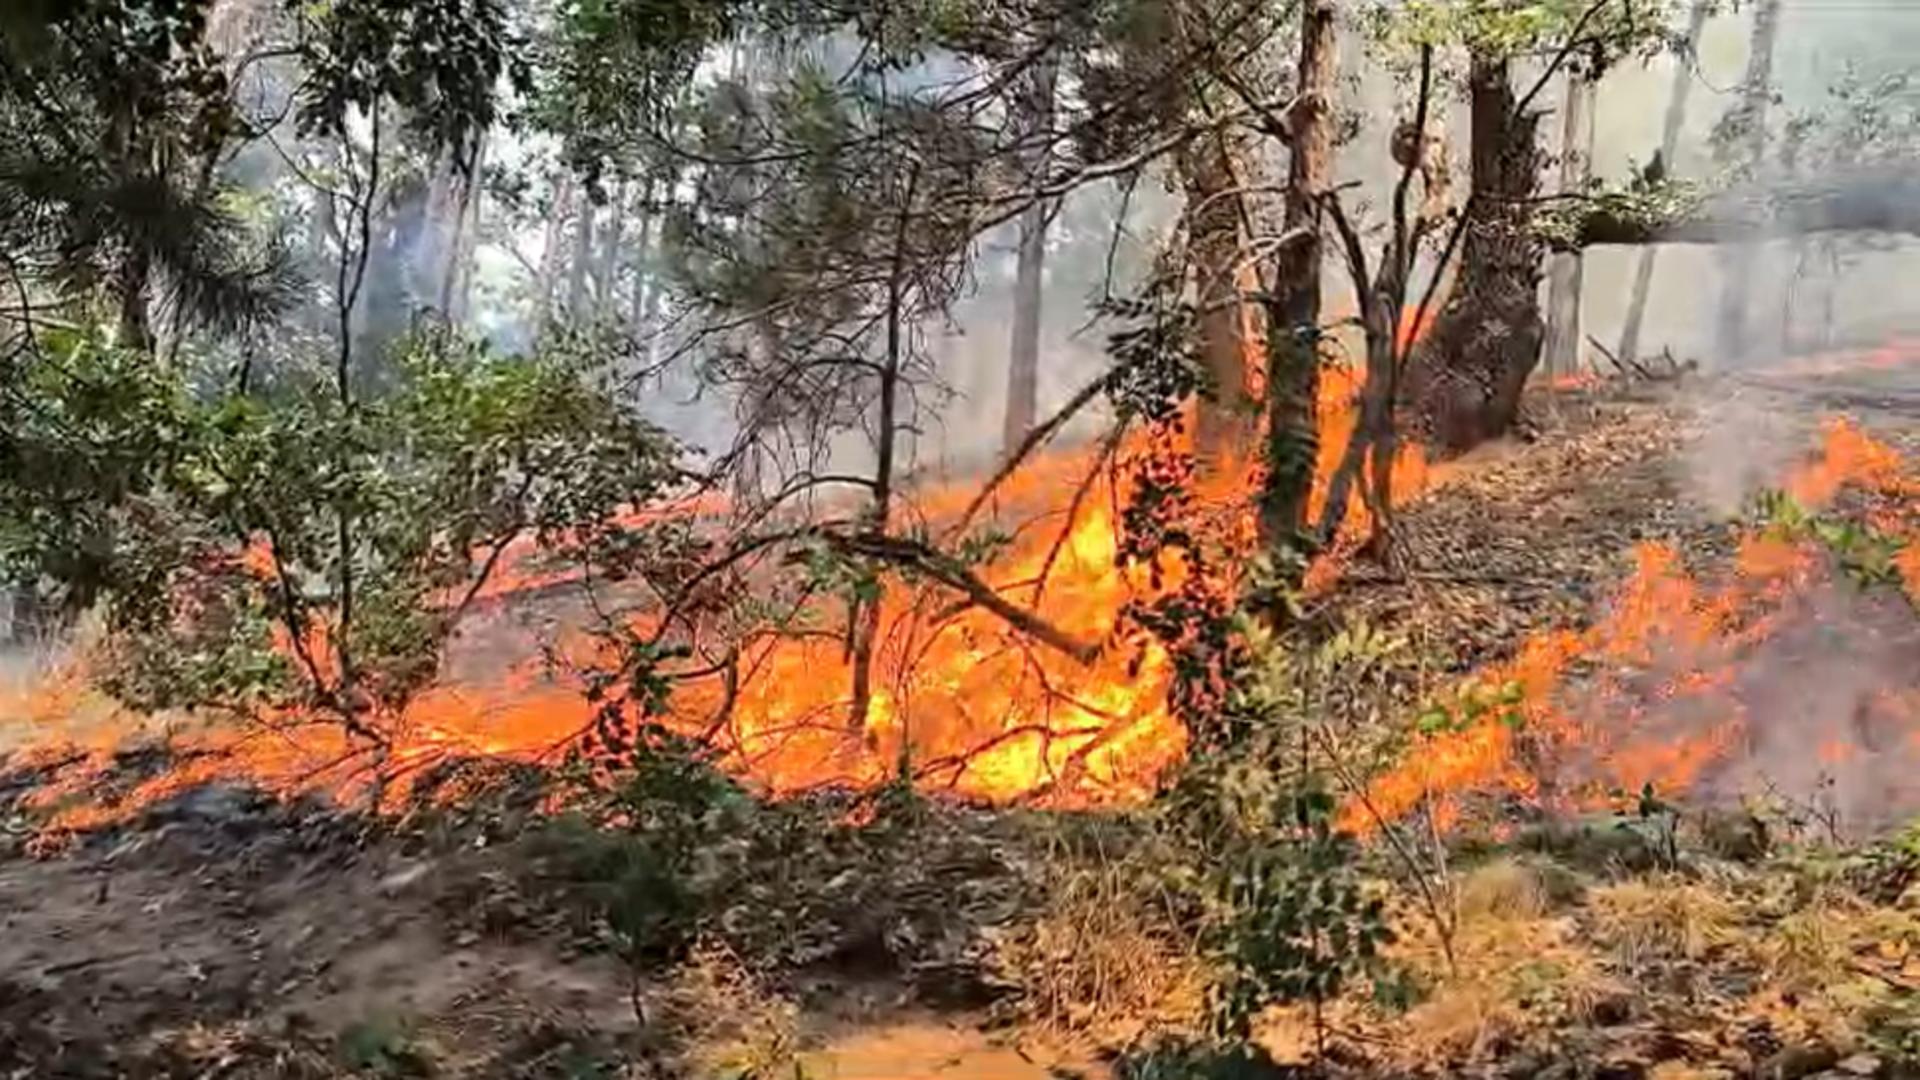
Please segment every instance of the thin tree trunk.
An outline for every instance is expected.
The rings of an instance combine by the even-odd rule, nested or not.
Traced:
[[[1243,448],[1247,440],[1245,319],[1236,265],[1242,242],[1243,201],[1238,193],[1243,146],[1233,133],[1222,131],[1195,141],[1182,157],[1190,257],[1193,270],[1202,363],[1213,390],[1198,403],[1195,438],[1196,451],[1203,468],[1214,466],[1223,455]]]
[[[566,218],[570,212],[573,200],[574,182],[571,174],[565,174],[558,182],[544,237],[539,287],[538,329],[542,335],[554,320],[554,300],[561,264],[560,244]]]
[[[1782,0],[1761,0],[1756,8],[1739,111],[1741,167],[1756,169],[1765,150],[1767,113],[1771,94],[1772,64]],[[1718,350],[1723,359],[1738,359],[1747,350],[1747,311],[1751,290],[1754,258],[1752,251],[1727,251],[1722,260],[1722,290],[1717,323]]]
[[[1545,355],[1545,369],[1549,376],[1571,375],[1579,370],[1582,345],[1583,252],[1576,250],[1551,255]],[[1586,75],[1570,68],[1566,75],[1566,94],[1563,121],[1560,169],[1560,191],[1566,195],[1584,190],[1590,170],[1594,131],[1593,116],[1594,83]]]
[[[439,309],[449,322],[456,322],[462,317],[464,284],[469,276],[474,234],[477,230],[480,199],[475,196],[484,161],[485,143],[483,136],[476,142],[472,156],[464,173],[458,177],[459,193],[451,237],[447,246],[445,265],[440,276],[441,284]]]
[[[578,213],[576,217],[574,242],[569,273],[566,317],[570,325],[578,326],[585,322],[587,313],[589,272],[593,263],[596,208],[591,198],[578,198]]]
[[[1052,207],[1046,200],[1037,200],[1019,220],[1019,244],[1002,445],[1003,457],[1018,447],[1036,420],[1039,347],[1046,234]],[[1052,125],[1057,67],[1052,54],[1034,62],[1021,102],[1026,137],[1042,140],[1029,154],[1028,173],[1034,186],[1043,184],[1050,156],[1047,138]]]
[[[484,222],[485,190],[483,185],[475,192],[471,202],[469,218],[464,231],[464,239],[458,265],[458,277],[451,303],[451,316],[458,321],[465,322],[471,313],[476,254]],[[484,142],[476,159],[476,173],[473,182],[480,185],[479,168],[484,166]]]
[[[643,336],[647,329],[646,321],[649,286],[650,251],[655,223],[654,203],[659,180],[650,176],[643,190],[638,233],[631,260],[632,285],[629,321],[631,332],[636,336]]]
[[[871,535],[884,537],[889,529],[898,420],[897,409],[903,347],[903,316],[906,233],[918,179],[917,169],[909,180],[900,208],[889,279],[886,318],[886,352],[879,374],[878,412],[872,501],[866,516],[865,531]],[[855,730],[864,730],[869,719],[872,693],[872,665],[874,648],[879,634],[885,584],[876,580],[874,594],[851,611],[852,697],[850,720]],[[907,731],[902,727],[899,754],[901,780],[910,780],[910,756]]]
[[[1693,81],[1692,67],[1706,18],[1711,6],[1711,0],[1694,0],[1690,11],[1685,46],[1677,63],[1664,122],[1659,159],[1664,170],[1674,169],[1679,137],[1684,124],[1688,100]],[[1650,246],[1639,253],[1631,294],[1617,353],[1623,359],[1637,358],[1643,320],[1658,248]]]
[[[627,178],[622,177],[617,185],[609,211],[602,246],[602,253],[595,269],[595,298],[603,309],[613,310],[615,273],[624,227],[628,186]]]
[[[1320,233],[1320,199],[1331,179],[1333,140],[1332,100],[1338,71],[1333,0],[1307,0],[1303,5],[1297,89],[1284,209],[1283,235],[1305,229],[1305,238],[1278,253],[1268,323],[1266,366],[1267,472],[1261,503],[1262,538],[1269,546],[1294,541],[1308,529],[1307,515],[1318,452],[1316,405],[1318,395],[1322,249]]]

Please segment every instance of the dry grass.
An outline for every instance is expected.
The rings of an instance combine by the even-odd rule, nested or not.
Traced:
[[[1685,1062],[1670,1061],[1657,1064],[1648,1072],[1648,1080],[1733,1080],[1736,1074],[1730,1070],[1718,1067],[1703,1067]]]
[[[791,1000],[768,991],[730,948],[707,941],[696,948],[686,962],[675,969],[670,982],[656,998],[661,1024],[673,1031],[678,1065],[684,1075],[702,1080],[788,1073],[800,1048],[800,1008]]]
[[[1441,1060],[1474,1059],[1538,1026],[1581,1022],[1592,1014],[1600,1002],[1623,992],[1596,955],[1579,940],[1573,920],[1553,915],[1552,894],[1538,868],[1520,860],[1502,858],[1467,873],[1458,887],[1459,919],[1453,940],[1455,963],[1449,968],[1430,923],[1402,923],[1409,931],[1389,957],[1410,970],[1428,991],[1426,998],[1403,1016],[1377,1018],[1395,1056],[1405,1067],[1416,1068]]]
[[[1458,885],[1458,909],[1462,921],[1490,918],[1538,918],[1547,911],[1551,901],[1547,885],[1538,869],[1532,864],[1513,857],[1502,857],[1485,863],[1466,874]]]
[[[1750,957],[1766,976],[1765,985],[1752,1002],[1754,1009],[1774,1017],[1778,1026],[1806,1038],[1818,1037],[1842,1047],[1859,1041],[1892,1013],[1912,1014],[1912,1003],[1920,999],[1920,914],[1894,908],[1876,907],[1844,893],[1817,894],[1806,906],[1777,920],[1746,944]],[[1920,1020],[1920,1016],[1909,1016],[1902,1024]]]
[[[1060,870],[1051,877],[1043,911],[997,943],[994,962],[1002,975],[1023,989],[1016,1007],[1022,1020],[1055,1035],[1084,1036],[1104,1045],[1123,1045],[1150,1031],[1186,1030],[1199,1022],[1204,1006],[1208,973],[1195,948],[1183,940],[1150,899],[1141,895],[1133,867],[1118,865]]]
[[[1620,962],[1630,970],[1659,960],[1698,959],[1732,939],[1738,928],[1739,912],[1734,903],[1712,887],[1670,876],[1633,879],[1595,888],[1588,896],[1588,914],[1596,938],[1610,945]]]

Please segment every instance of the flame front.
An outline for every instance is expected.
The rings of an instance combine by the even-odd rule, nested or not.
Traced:
[[[1108,461],[1092,446],[1042,453],[1016,472],[994,497],[1001,524],[1014,538],[978,573],[983,582],[1075,639],[1103,646],[1087,663],[1038,643],[981,607],[956,604],[951,592],[894,581],[882,599],[869,705],[863,718],[852,716],[852,669],[843,633],[769,633],[743,648],[736,685],[709,678],[677,689],[668,723],[715,744],[727,766],[765,791],[780,794],[833,785],[867,788],[888,781],[904,763],[922,788],[995,803],[1027,798],[1070,807],[1141,800],[1184,754],[1187,735],[1167,704],[1172,667],[1165,649],[1145,635],[1114,636],[1127,603],[1180,586],[1187,564],[1170,558],[1155,567],[1121,566],[1119,512],[1136,484],[1133,464],[1149,451],[1150,434],[1136,430]],[[495,678],[444,680],[413,697],[398,714],[372,717],[390,741],[377,757],[325,716],[277,715],[251,725],[200,717],[139,718],[115,711],[73,671],[47,682],[6,711],[24,721],[36,745],[26,760],[70,766],[35,796],[42,805],[64,807],[55,823],[76,828],[105,822],[185,787],[219,778],[240,779],[282,792],[321,790],[344,799],[360,797],[377,773],[385,798],[400,799],[413,778],[433,762],[472,755],[531,761],[555,755],[592,727],[595,712],[576,684],[528,647],[528,655]],[[1251,496],[1260,481],[1257,463],[1224,454],[1193,479],[1198,529],[1227,550],[1251,551],[1256,525]],[[1355,422],[1359,375],[1334,366],[1321,381],[1316,511]],[[84,796],[106,776],[125,735],[160,726],[177,751],[176,764],[108,800]],[[510,606],[569,582],[569,572],[540,569],[526,544],[507,555],[478,596]],[[939,529],[971,501],[978,487],[958,484],[909,492],[903,514]],[[1395,497],[1407,498],[1431,479],[1420,447],[1405,446],[1394,469]],[[1314,574],[1330,583],[1368,521],[1356,498],[1340,543]],[[576,630],[551,650],[585,664],[595,662],[599,641]],[[325,675],[334,653],[318,629],[300,644]],[[257,547],[240,553],[240,563],[264,575],[274,571],[269,553]],[[709,497],[671,513],[724,514],[725,504]],[[62,721],[82,713],[98,720],[85,734]],[[821,625],[844,620],[845,612],[822,604]],[[651,509],[633,516],[640,524],[664,512]],[[281,634],[282,651],[300,651]]]
[[[1598,806],[1651,788],[1666,795],[1695,789],[1709,774],[1763,754],[1766,740],[1785,741],[1800,766],[1815,758],[1823,774],[1864,757],[1861,742],[1889,730],[1904,732],[1904,744],[1878,748],[1891,761],[1920,765],[1920,687],[1897,684],[1914,646],[1910,631],[1898,645],[1906,661],[1876,664],[1836,646],[1814,666],[1790,649],[1765,662],[1753,658],[1792,629],[1807,635],[1856,629],[1865,619],[1850,609],[1837,618],[1822,611],[1822,598],[1836,587],[1827,571],[1831,558],[1817,539],[1757,527],[1740,535],[1730,574],[1712,588],[1688,572],[1677,548],[1648,542],[1635,550],[1634,571],[1618,591],[1605,616],[1585,633],[1554,631],[1525,640],[1513,659],[1479,673],[1472,684],[1516,688],[1513,711],[1489,710],[1461,728],[1435,733],[1343,807],[1343,825],[1364,834],[1421,809],[1448,828],[1475,797],[1517,798],[1562,809]],[[1846,419],[1831,419],[1823,426],[1821,452],[1787,476],[1783,489],[1807,510],[1821,510],[1847,491],[1861,496],[1867,519],[1898,547],[1889,560],[1909,600],[1920,605],[1920,482],[1896,451]],[[1803,690],[1845,676],[1825,706],[1769,718],[1769,731],[1754,730],[1754,710],[1792,708],[1767,699],[1795,682]],[[1902,803],[1920,799],[1910,782],[1880,778],[1881,795]],[[1755,686],[1755,665],[1768,662],[1782,670]]]

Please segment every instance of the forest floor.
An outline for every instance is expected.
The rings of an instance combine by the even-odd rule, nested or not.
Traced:
[[[1005,1080],[1070,1076],[1177,1077],[1120,1054],[1160,1017],[1191,1009],[1190,957],[1090,894],[1056,888],[1063,831],[1101,828],[1035,814],[923,805],[904,822],[809,836],[714,921],[725,930],[667,971],[619,957],[590,893],[619,854],[540,817],[541,778],[514,770],[473,802],[392,822],[220,785],[189,792],[42,858],[28,854],[35,823],[20,800],[42,777],[0,761],[0,1077],[236,1076],[719,1077]],[[1460,859],[1453,965],[1411,914],[1397,956],[1424,984],[1405,1000],[1343,1003],[1318,1066],[1341,1076],[1662,1077],[1920,1076],[1902,1062],[1920,1060],[1920,839],[1782,846],[1732,820],[1699,814],[1661,852],[1641,836],[1557,822]],[[1392,573],[1357,564],[1342,580],[1342,604],[1422,641],[1448,672],[1506,658],[1532,632],[1590,623],[1645,541],[1669,540],[1692,561],[1727,557],[1740,493],[1789,466],[1825,411],[1844,410],[1913,452],[1920,428],[1920,372],[1868,370],[1612,384],[1533,399],[1526,435],[1452,466],[1442,487],[1401,516],[1408,560]],[[1297,1016],[1276,1015],[1267,1036],[1282,1061],[1299,1055]],[[123,757],[130,775],[165,765],[146,750]]]

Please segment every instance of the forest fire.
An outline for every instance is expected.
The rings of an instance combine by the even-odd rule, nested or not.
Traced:
[[[1920,685],[1913,681],[1920,640],[1906,603],[1885,604],[1835,580],[1842,571],[1864,584],[1890,577],[1920,605],[1920,476],[1891,448],[1842,418],[1824,424],[1820,453],[1787,475],[1782,490],[1793,500],[1767,522],[1741,533],[1732,565],[1720,580],[1694,575],[1671,544],[1643,543],[1634,552],[1634,569],[1601,619],[1585,633],[1555,631],[1525,641],[1513,659],[1481,673],[1443,710],[1449,721],[1344,808],[1344,824],[1363,833],[1422,809],[1444,830],[1478,799],[1517,799],[1549,809],[1572,810],[1610,805],[1648,793],[1747,796],[1765,788],[1794,801],[1843,798],[1858,818],[1896,814],[1920,795],[1908,777],[1920,759]],[[1863,500],[1872,535],[1811,517],[1844,496]],[[1831,791],[1844,770],[1855,772],[1856,791]]]
[[[993,613],[931,586],[889,588],[882,605],[867,715],[851,718],[851,661],[841,634],[766,634],[741,653],[738,681],[690,681],[675,690],[667,725],[709,741],[728,768],[773,795],[834,786],[868,790],[907,769],[921,788],[979,801],[1083,806],[1140,801],[1185,751],[1186,732],[1167,706],[1172,665],[1162,646],[1144,636],[1117,638],[1128,601],[1179,587],[1185,564],[1121,569],[1119,514],[1147,436],[1136,432],[1115,449],[1087,446],[1038,454],[995,495],[1010,540],[980,568],[983,581],[1075,639],[1101,645],[1088,660],[1037,643]],[[1481,674],[1475,685],[1518,689],[1517,701],[1436,736],[1345,808],[1345,824],[1363,832],[1425,806],[1444,824],[1487,792],[1560,806],[1591,805],[1625,789],[1683,790],[1738,756],[1753,734],[1739,691],[1742,659],[1801,617],[1827,580],[1814,539],[1771,529],[1745,535],[1728,581],[1709,586],[1687,572],[1680,551],[1648,543],[1604,619],[1586,633],[1556,632],[1527,641],[1510,661]],[[281,792],[320,791],[344,801],[404,798],[417,775],[438,762],[470,757],[553,760],[592,726],[595,713],[574,676],[553,666],[554,655],[580,669],[598,662],[602,640],[573,628],[490,677],[443,678],[382,723],[391,741],[377,753],[326,717],[278,716],[261,725],[207,717],[165,720],[173,756],[167,769],[108,800],[92,796],[128,735],[164,723],[111,710],[76,670],[45,682],[8,710],[39,731],[23,762],[61,767],[33,799],[68,830],[114,820],[154,800],[207,780],[236,779]],[[1788,476],[1783,489],[1811,510],[1853,491],[1873,499],[1872,518],[1892,536],[1919,536],[1912,497],[1920,489],[1894,452],[1850,423],[1829,424],[1821,456]],[[1252,542],[1252,467],[1228,463],[1195,480],[1198,512],[1211,535],[1230,548]],[[1335,368],[1322,383],[1319,479],[1323,488],[1353,427],[1356,378]],[[506,602],[567,582],[567,574],[508,563],[487,591]],[[1366,530],[1365,510],[1356,498],[1342,538],[1310,574],[1310,587],[1329,589]],[[911,513],[933,524],[953,520],[978,489],[962,485],[914,492]],[[1392,473],[1396,501],[1425,489],[1437,477],[1415,445],[1404,450]],[[1876,687],[1864,711],[1911,716],[1916,697],[1894,686]],[[1920,543],[1904,542],[1886,564],[1912,590],[1920,586]],[[1835,731],[1829,760],[1844,761],[1856,739]],[[76,732],[73,717],[93,716],[93,728]]]
[[[952,606],[952,595],[925,587],[889,589],[882,606],[871,697],[864,722],[850,721],[851,662],[841,636],[802,633],[767,635],[742,652],[737,684],[695,680],[676,689],[668,724],[715,744],[729,768],[776,795],[829,786],[870,788],[908,768],[924,789],[995,803],[1025,798],[1062,806],[1134,801],[1149,795],[1160,773],[1183,756],[1186,733],[1168,709],[1169,657],[1152,640],[1114,640],[1127,601],[1180,586],[1184,565],[1121,569],[1118,510],[1126,500],[1137,455],[1148,453],[1148,434],[1135,431],[1109,457],[1093,445],[1042,453],[1009,478],[994,497],[1010,541],[981,569],[982,580],[1077,640],[1100,645],[1089,661],[1036,643],[980,606]],[[600,662],[601,639],[572,628],[540,656],[530,649],[500,677],[441,681],[412,698],[399,715],[381,718],[391,742],[377,754],[324,716],[268,716],[264,724],[178,717],[167,725],[178,763],[110,803],[83,797],[127,735],[157,721],[115,712],[70,669],[9,709],[41,732],[27,762],[63,763],[63,778],[34,796],[43,806],[65,806],[55,825],[77,828],[108,820],[193,784],[228,777],[287,792],[317,790],[345,800],[362,798],[377,774],[386,799],[402,798],[416,773],[439,760],[475,756],[530,760],[556,756],[593,725],[594,710],[573,678],[552,665],[554,654],[581,668]],[[1251,543],[1255,523],[1246,495],[1258,481],[1250,465],[1225,461],[1194,481],[1207,532],[1229,547]],[[1322,382],[1319,482],[1323,488],[1353,427],[1358,378],[1333,368]],[[575,580],[577,572],[544,569],[512,552],[481,594],[509,602]],[[913,492],[911,514],[934,524],[953,520],[978,491],[972,484]],[[1407,447],[1394,469],[1395,498],[1408,498],[1431,480],[1419,447]],[[1367,515],[1355,499],[1346,532],[1363,534]],[[679,513],[715,513],[725,507],[709,499]],[[70,718],[90,712],[99,722],[77,733]],[[332,656],[326,641],[309,640],[307,655]],[[1345,541],[1328,559],[1343,559],[1355,545]]]

